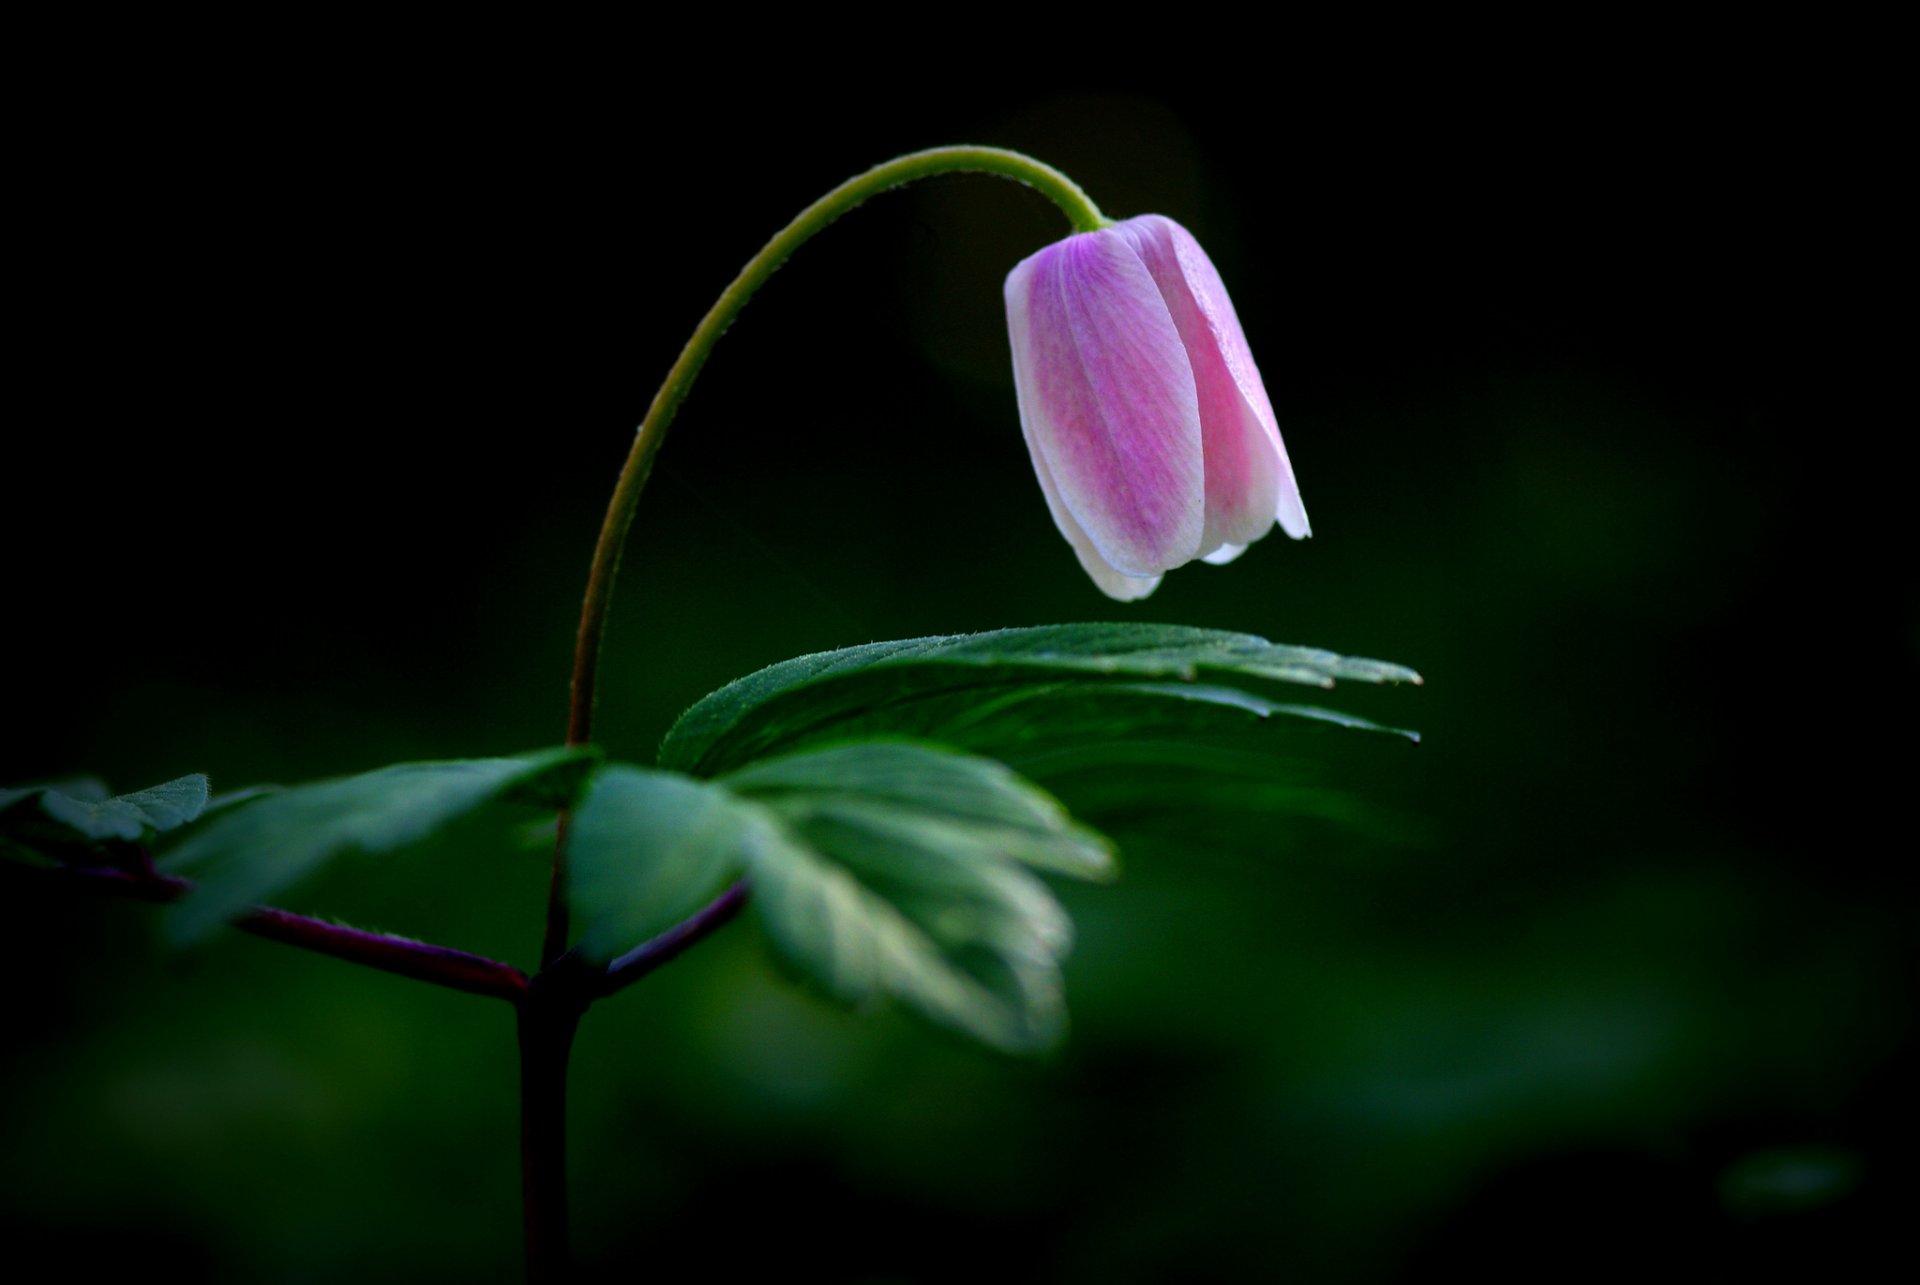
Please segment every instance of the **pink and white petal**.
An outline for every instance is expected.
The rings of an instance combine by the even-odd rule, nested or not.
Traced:
[[[1234,308],[1216,269],[1190,233],[1165,216],[1147,215],[1121,224],[1163,291],[1195,370],[1207,463],[1207,525],[1202,547],[1226,543],[1245,544],[1262,537],[1276,519],[1295,538],[1308,534],[1305,512],[1271,405]]]
[[[1137,577],[1123,574],[1107,563],[1064,505],[1042,455],[1034,446],[1031,435],[1027,433],[1023,415],[1023,429],[1049,511],[1062,535],[1067,539],[1081,565],[1098,588],[1109,597],[1121,601],[1134,601],[1150,595],[1161,581],[1161,576]]]
[[[1192,560],[1201,548],[1206,502],[1201,423],[1191,365],[1159,288],[1126,239],[1108,230],[1071,236],[1026,259],[1008,275],[1006,295],[1017,399],[1037,470],[1043,462],[1059,501],[1104,564],[1123,576],[1148,578]]]
[[[1311,529],[1291,463],[1269,398],[1232,304],[1216,269],[1192,236],[1174,224],[1178,234],[1175,245],[1184,276],[1220,342],[1220,352],[1236,386],[1266,435],[1277,462],[1277,483],[1274,509],[1275,519],[1292,539],[1309,537]]]

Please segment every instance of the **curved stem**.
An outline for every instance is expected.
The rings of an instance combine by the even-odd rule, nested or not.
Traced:
[[[1076,232],[1096,230],[1110,223],[1086,194],[1061,172],[1019,152],[983,146],[949,146],[911,153],[886,162],[838,186],[801,212],[749,261],[700,322],[649,405],[620,474],[595,549],[576,642],[567,743],[577,746],[591,742],[599,657],[621,551],[654,458],[679,407],[715,345],[759,287],[807,240],[872,196],[921,179],[950,173],[977,172],[1008,178],[1034,188],[1063,211]],[[568,919],[565,908],[564,829],[556,846],[542,959],[544,965],[565,952]]]
[[[932,149],[895,158],[840,185],[805,209],[750,260],[702,319],[650,404],[616,485],[595,551],[578,633],[572,682],[568,745],[587,744],[591,739],[599,652],[622,546],[654,458],[679,407],[718,340],[759,287],[806,241],[843,215],[881,192],[924,178],[958,172],[988,172],[1032,186],[1059,206],[1078,231],[1095,230],[1109,223],[1083,191],[1062,173],[1022,154],[997,148],[957,146]]]

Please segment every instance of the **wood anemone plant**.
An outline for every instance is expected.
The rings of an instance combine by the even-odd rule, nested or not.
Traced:
[[[1023,420],[1053,516],[1102,589],[1121,598],[1144,596],[1164,569],[1202,555],[1222,562],[1275,523],[1304,535],[1305,516],[1265,393],[1216,274],[1183,231],[1162,219],[1111,224],[1063,174],[1015,152],[954,146],[903,156],[846,182],[801,213],[750,262],[704,317],[651,404],[618,481],[594,554],[578,637],[566,744],[509,757],[396,764],[335,780],[214,795],[199,774],[117,797],[90,783],[0,790],[0,852],[42,882],[165,903],[167,936],[187,944],[229,928],[510,1005],[518,1019],[527,1278],[551,1283],[569,1276],[564,1099],[569,1052],[581,1016],[751,908],[776,955],[801,979],[850,1004],[891,998],[955,1033],[1014,1055],[1049,1048],[1063,1032],[1061,965],[1072,940],[1069,920],[1041,877],[1111,878],[1112,846],[1054,797],[1095,791],[1183,815],[1297,796],[1269,742],[1290,727],[1411,735],[1277,694],[1286,688],[1420,681],[1411,670],[1230,632],[1146,623],[1061,625],[871,644],[784,661],[727,685],[694,704],[669,731],[652,766],[609,761],[594,747],[593,722],[601,645],[621,549],[653,458],[704,360],[752,294],[803,241],[872,195],[923,177],[969,170],[1026,183],[1061,207],[1076,234],[1017,268],[1007,287]],[[501,801],[558,815],[542,952],[532,972],[458,949],[360,929],[264,905],[340,855],[407,850]],[[1194,790],[1196,779],[1224,777],[1232,789]]]

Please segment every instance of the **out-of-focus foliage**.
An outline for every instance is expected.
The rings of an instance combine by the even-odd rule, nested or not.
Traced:
[[[569,831],[572,905],[580,913],[583,951],[602,962],[689,914],[733,879],[750,879],[753,908],[781,958],[802,978],[846,1003],[871,1006],[895,997],[935,1022],[1009,1052],[1032,1052],[1056,1041],[1064,1018],[1060,964],[1072,940],[1068,917],[1045,886],[1022,865],[1089,878],[1108,873],[1108,855],[1101,837],[1074,824],[1057,805],[999,764],[920,744],[869,739],[758,761],[712,784],[673,774],[613,764],[593,782]]]
[[[208,807],[209,789],[205,775],[193,774],[115,797],[103,783],[87,778],[59,785],[0,788],[0,851],[19,856],[47,860],[75,859],[103,844],[136,842],[173,830],[196,819]]]
[[[169,912],[169,934],[180,943],[198,942],[250,905],[273,897],[304,880],[333,857],[350,852],[381,854],[420,845],[490,802],[515,802],[549,811],[568,802],[597,757],[589,751],[560,748],[509,758],[395,764],[365,773],[264,795],[236,810],[226,811],[166,855],[161,867],[196,880],[196,887]]]

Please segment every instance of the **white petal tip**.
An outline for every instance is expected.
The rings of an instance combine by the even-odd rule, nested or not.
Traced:
[[[1297,540],[1310,537],[1311,527],[1304,507],[1296,490],[1289,486],[1283,488],[1277,506],[1276,521],[1289,537]]]
[[[1248,546],[1227,543],[1206,554],[1202,555],[1202,561],[1212,565],[1224,565],[1231,562],[1240,556]]]
[[[1161,577],[1128,577],[1114,576],[1096,582],[1101,591],[1108,597],[1117,601],[1137,601],[1150,595],[1159,585]]]
[[[1124,602],[1137,601],[1150,595],[1157,587],[1162,577],[1158,575],[1143,577],[1130,576],[1115,570],[1098,559],[1097,555],[1090,556],[1090,550],[1078,550],[1082,566],[1099,590],[1110,599]]]

